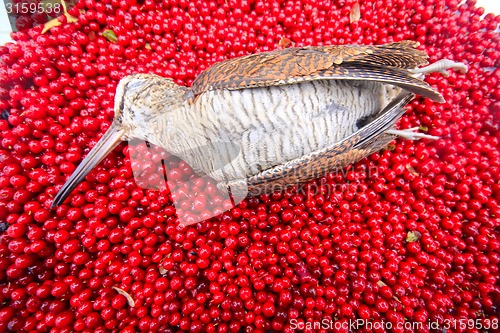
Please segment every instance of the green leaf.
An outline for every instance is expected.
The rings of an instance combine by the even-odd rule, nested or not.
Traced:
[[[114,43],[118,42],[117,41],[117,37],[115,33],[111,30],[107,29],[108,30],[104,30],[102,34],[105,38]]]

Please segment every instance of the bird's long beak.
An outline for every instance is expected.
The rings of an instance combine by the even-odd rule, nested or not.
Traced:
[[[86,177],[88,173],[102,161],[122,140],[122,137],[125,131],[114,121],[110,127],[81,163],[59,191],[55,197],[51,207],[51,209],[61,204],[78,184]]]

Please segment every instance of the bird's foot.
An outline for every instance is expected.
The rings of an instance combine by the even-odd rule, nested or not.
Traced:
[[[459,62],[455,62],[451,60],[447,59],[442,59],[438,61],[425,67],[411,70],[414,74],[421,74],[425,75],[437,72],[442,74],[443,76],[448,77],[449,75],[446,69],[454,69],[459,71],[462,73],[466,73],[468,69],[464,63]]]
[[[425,134],[420,132],[416,132],[421,128],[417,127],[401,130],[394,129],[394,128],[387,131],[387,133],[401,137],[405,139],[412,140],[425,139],[436,140],[440,138],[441,137]]]

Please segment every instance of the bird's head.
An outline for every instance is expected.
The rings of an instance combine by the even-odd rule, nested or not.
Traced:
[[[189,97],[189,89],[176,84],[170,79],[151,74],[135,74],[124,77],[119,83],[116,90],[114,105],[114,119],[111,125],[59,191],[53,201],[52,207],[60,205],[77,185],[81,182],[92,169],[96,166],[122,141],[134,138],[146,140],[154,139],[154,126],[162,116],[181,106]]]

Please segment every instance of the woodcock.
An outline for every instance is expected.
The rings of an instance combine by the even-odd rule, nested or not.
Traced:
[[[405,111],[404,106],[417,94],[438,102],[445,101],[440,93],[423,81],[425,74],[436,72],[446,73],[446,69],[453,68],[466,72],[465,64],[442,60],[426,67],[427,53],[416,49],[418,43],[405,41],[377,46],[348,45],[292,48],[250,55],[217,63],[199,75],[190,88],[177,85],[171,79],[149,74],[136,74],[125,77],[119,82],[115,96],[114,121],[108,130],[63,186],[53,201],[53,206],[60,205],[70,193],[100,161],[122,141],[134,138],[150,142],[183,159],[197,172],[206,174],[215,179],[221,188],[228,187],[233,191],[247,190],[252,195],[282,189],[288,185],[307,181],[351,164],[384,147],[397,136],[413,139],[422,138],[435,138],[417,132],[413,129],[398,130],[393,127]]]

